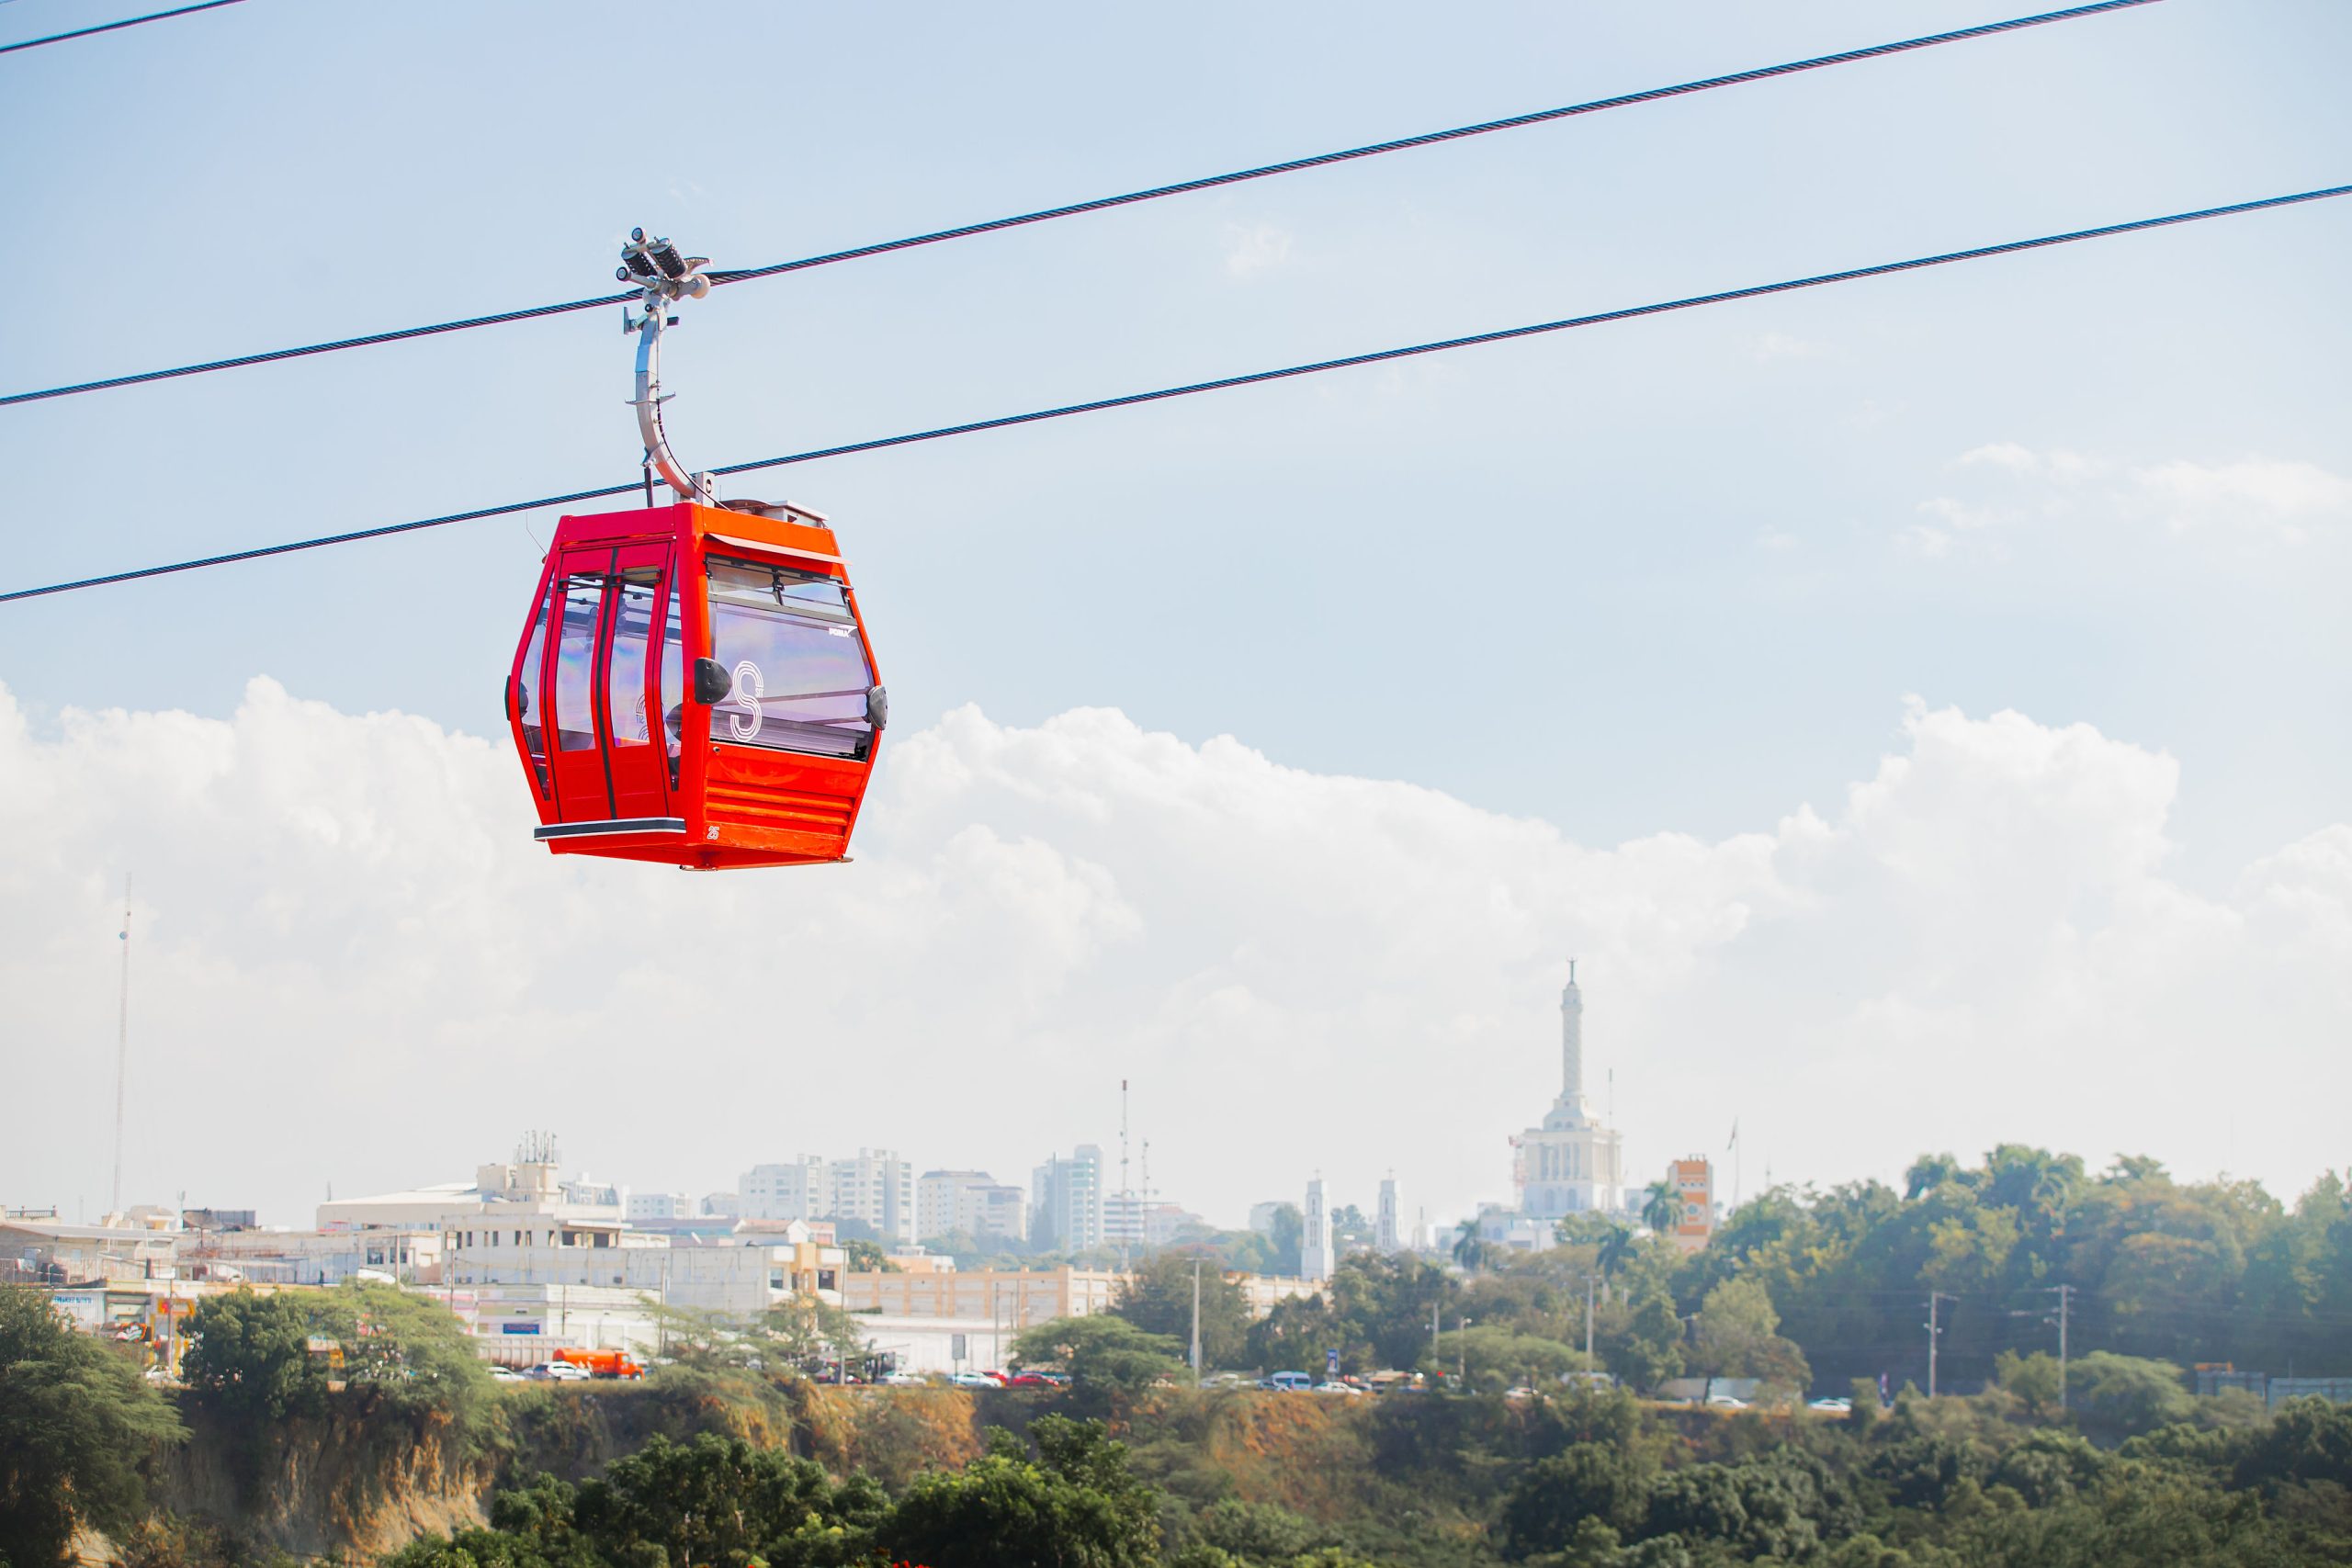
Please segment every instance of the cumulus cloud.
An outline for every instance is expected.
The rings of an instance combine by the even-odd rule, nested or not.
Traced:
[[[713,1190],[755,1161],[895,1145],[921,1168],[976,1164],[1017,1181],[1046,1153],[1115,1136],[1117,1080],[1131,1079],[1158,1189],[1230,1224],[1252,1199],[1293,1195],[1315,1168],[1359,1203],[1389,1168],[1432,1219],[1508,1193],[1508,1134],[1538,1118],[1557,1087],[1556,996],[1566,953],[1582,958],[1594,1100],[1614,1099],[1636,1179],[1742,1121],[1750,1157],[1787,1179],[1892,1174],[1915,1152],[2029,1137],[2103,1157],[2123,1147],[2299,1186],[2336,1152],[2324,1096],[2263,1095],[2235,1149],[2213,1108],[2217,1080],[2288,1085],[2328,1074],[2352,1018],[2352,826],[2282,845],[2211,895],[2165,874],[2176,761],[2087,728],[1908,705],[1895,746],[1826,812],[1799,807],[1717,841],[1668,833],[1604,848],[1409,784],[1304,773],[1226,737],[1193,744],[1097,709],[1012,728],[967,707],[888,744],[852,867],[710,875],[545,855],[506,747],[398,714],[347,715],[257,679],[233,716],[73,711],[37,728],[0,690],[0,978],[12,1002],[1,1059],[16,1123],[0,1145],[0,1197],[101,1205],[109,1148],[119,871],[137,870],[129,1179],[134,1197],[245,1204],[299,1222],[320,1197],[462,1176],[532,1125],[557,1129],[573,1163],[641,1189]]]

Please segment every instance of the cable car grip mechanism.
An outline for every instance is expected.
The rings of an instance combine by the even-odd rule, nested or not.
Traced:
[[[662,406],[673,395],[661,392],[659,378],[660,339],[664,329],[678,322],[671,309],[682,299],[704,299],[712,282],[705,272],[710,258],[683,256],[668,238],[649,238],[642,227],[632,230],[630,241],[623,245],[616,279],[639,288],[643,315],[632,317],[626,303],[623,308],[623,332],[638,333],[633,398],[646,463],[655,469],[681,500],[718,505],[715,481],[710,474],[687,472],[671,450],[662,423]]]

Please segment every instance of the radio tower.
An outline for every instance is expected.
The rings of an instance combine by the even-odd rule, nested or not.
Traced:
[[[126,873],[125,912],[119,939],[121,943],[120,984],[119,1011],[118,1078],[115,1114],[115,1141],[110,1213],[119,1215],[121,1212],[121,1180],[124,1136],[128,1029],[128,987],[130,976],[131,907],[131,878]]]
[[[1129,1222],[1133,1212],[1132,1191],[1129,1183],[1128,1131],[1128,1081],[1123,1078],[1121,1086],[1122,1106],[1121,1127],[1121,1183],[1120,1197],[1123,1214],[1120,1236],[1120,1271],[1124,1276],[1129,1269]]]

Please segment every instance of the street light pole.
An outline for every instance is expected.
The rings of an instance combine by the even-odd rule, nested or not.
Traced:
[[[1597,1276],[1588,1274],[1586,1278],[1587,1288],[1587,1298],[1585,1322],[1585,1353],[1589,1360],[1592,1358],[1594,1348],[1594,1296]]]
[[[1958,1299],[1942,1292],[1931,1292],[1929,1302],[1930,1317],[1927,1325],[1929,1337],[1928,1352],[1928,1396],[1932,1399],[1937,1395],[1938,1343],[1939,1336],[1938,1305],[1944,1300]]]
[[[2068,1353],[2068,1325],[2070,1301],[2075,1289],[2070,1283],[2046,1288],[2058,1296],[2060,1399],[2062,1413],[2067,1409],[2067,1389],[2066,1375]]]

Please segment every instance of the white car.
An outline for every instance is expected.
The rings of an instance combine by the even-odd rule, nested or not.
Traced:
[[[949,1382],[952,1386],[978,1389],[998,1389],[1003,1386],[996,1380],[978,1371],[958,1371],[951,1375]]]
[[[886,1375],[881,1381],[887,1386],[917,1387],[925,1386],[928,1380],[919,1374],[910,1371],[899,1371]]]
[[[1851,1399],[1841,1396],[1830,1396],[1812,1400],[1806,1406],[1807,1410],[1826,1414],[1851,1415]]]
[[[1361,1396],[1363,1391],[1343,1382],[1328,1381],[1314,1385],[1313,1392],[1319,1393],[1341,1394],[1351,1396]]]
[[[588,1381],[592,1375],[587,1370],[569,1362],[556,1361],[542,1364],[532,1369],[530,1375],[547,1381]]]
[[[522,1374],[518,1373],[511,1368],[501,1365],[494,1365],[490,1370],[489,1374],[492,1381],[503,1382],[511,1382],[523,1381]]]
[[[1740,1410],[1748,1408],[1748,1402],[1725,1393],[1710,1394],[1705,1401],[1707,1406],[1719,1409]]]

